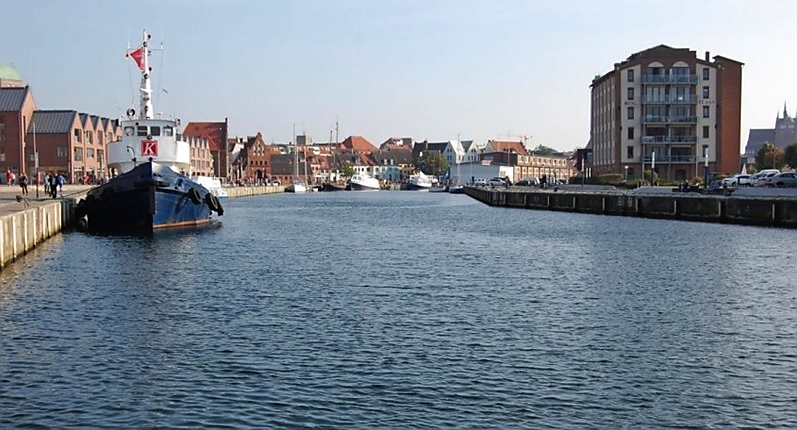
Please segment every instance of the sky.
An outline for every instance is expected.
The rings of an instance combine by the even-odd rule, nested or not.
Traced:
[[[4,5],[0,32],[0,64],[13,65],[31,87],[38,109],[71,109],[112,118],[121,117],[128,107],[137,107],[139,75],[133,61],[123,59],[128,48],[139,45],[145,29],[158,49],[151,57],[155,111],[188,121],[229,121],[229,134],[243,137],[261,133],[267,142],[289,142],[294,131],[310,135],[316,141],[330,141],[337,120],[339,136],[362,135],[377,146],[391,136],[410,137],[420,141],[512,139],[528,136],[527,146],[544,145],[565,151],[585,146],[589,138],[590,82],[632,54],[661,44],[694,50],[701,59],[705,51],[743,62],[741,150],[751,128],[771,128],[786,101],[793,117],[797,111],[797,59],[794,42],[797,1],[702,0],[592,1],[446,0],[142,0],[129,2],[97,0],[29,0]]]

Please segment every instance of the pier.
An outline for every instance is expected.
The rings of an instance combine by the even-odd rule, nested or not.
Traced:
[[[62,194],[56,199],[48,198],[41,186],[37,199],[35,186],[28,186],[28,195],[23,197],[19,186],[5,186],[0,186],[0,271],[20,257],[48,239],[73,225],[74,221],[74,209],[77,203],[92,186],[80,185],[64,185]],[[236,198],[284,192],[284,186],[259,186],[257,187],[233,187],[225,188],[230,198]]]
[[[667,192],[645,192],[641,190],[602,190],[592,191],[571,185],[547,190],[514,187],[507,189],[469,186],[464,190],[469,196],[487,205],[500,207],[557,211],[620,216],[764,226],[787,228],[797,228],[797,192],[790,196],[772,194],[768,196],[764,189],[759,195],[745,192],[726,195],[708,195],[697,193]]]

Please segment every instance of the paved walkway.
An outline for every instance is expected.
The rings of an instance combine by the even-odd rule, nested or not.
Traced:
[[[43,186],[39,186],[39,199],[36,198],[36,186],[28,186],[28,195],[21,201],[17,201],[17,196],[22,196],[22,189],[17,185],[9,186],[4,184],[0,186],[0,217],[10,214],[22,211],[27,207],[32,207],[38,205],[44,205],[54,200],[45,194]],[[93,186],[83,185],[63,185],[63,195],[59,194],[59,198],[78,198],[83,196]]]

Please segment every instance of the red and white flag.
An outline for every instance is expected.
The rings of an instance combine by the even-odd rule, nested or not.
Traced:
[[[139,48],[131,51],[125,56],[133,58],[140,70],[144,71],[144,55],[146,55],[146,48],[143,46]]]

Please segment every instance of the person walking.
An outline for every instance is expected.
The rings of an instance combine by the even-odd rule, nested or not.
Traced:
[[[60,192],[62,197],[63,197],[63,186],[65,182],[65,177],[61,174],[59,173],[57,176],[57,180],[59,191]]]
[[[7,185],[10,186],[13,184],[13,174],[10,169],[7,169],[6,175],[5,176]]]
[[[27,187],[28,183],[28,179],[24,172],[20,174],[19,183],[19,184],[22,190],[22,195],[27,195],[28,193]]]
[[[51,195],[53,199],[57,198],[58,193],[58,189],[57,178],[55,174],[56,173],[52,173],[48,178],[50,185],[50,189]]]

